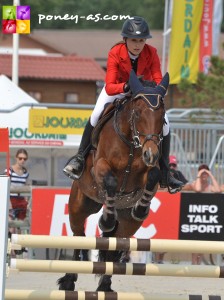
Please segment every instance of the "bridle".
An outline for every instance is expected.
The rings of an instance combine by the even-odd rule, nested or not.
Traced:
[[[134,108],[131,109],[130,120],[129,119],[132,139],[128,139],[124,133],[122,133],[118,125],[118,115],[121,111],[126,103],[131,101],[132,104],[139,98],[143,99],[150,107],[151,110],[157,110],[162,105],[165,113],[164,105],[162,97],[159,95],[157,95],[157,105],[152,105],[148,98],[143,94],[140,94],[130,100],[124,99],[117,100],[115,104],[116,108],[114,113],[113,126],[115,131],[124,143],[129,146],[129,157],[127,166],[126,166],[124,178],[120,189],[120,193],[124,193],[127,182],[128,176],[131,170],[131,166],[134,158],[134,149],[143,148],[147,141],[153,141],[159,149],[162,139],[163,139],[162,134],[162,130],[159,135],[154,133],[150,134],[141,133],[137,130],[136,123],[136,112]],[[141,145],[140,136],[145,136],[145,139]],[[152,95],[147,95],[148,97]]]
[[[136,113],[133,109],[131,113],[130,126],[132,134],[132,142],[134,146],[134,148],[143,148],[146,142],[151,140],[152,141],[156,144],[157,147],[159,147],[162,140],[163,139],[162,134],[163,133],[157,134],[147,134],[141,133],[137,130],[136,125]],[[145,138],[142,144],[141,144],[140,140],[140,136],[145,136]]]
[[[132,138],[132,140],[128,139],[125,135],[126,134],[122,133],[118,125],[118,113],[122,110],[124,105],[128,102],[134,103],[134,101],[140,98],[148,105],[150,109],[154,111],[159,109],[161,105],[162,105],[164,109],[164,104],[161,96],[159,95],[155,95],[157,96],[157,100],[156,105],[152,105],[148,97],[151,96],[156,96],[151,94],[149,95],[139,94],[130,100],[124,101],[118,105],[116,105],[116,109],[115,111],[113,124],[115,132],[116,132],[122,141],[130,147],[136,148],[135,149],[144,147],[144,146],[146,142],[151,140],[155,143],[157,147],[159,147],[162,140],[163,140],[162,133],[158,134],[155,133],[151,134],[140,133],[137,129],[136,124],[136,112],[134,108],[132,108],[130,116],[130,121],[129,119]],[[142,144],[141,145],[140,136],[145,136],[145,138]],[[165,108],[164,110],[164,115],[165,113]]]

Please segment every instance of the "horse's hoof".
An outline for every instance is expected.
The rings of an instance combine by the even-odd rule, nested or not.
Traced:
[[[101,216],[98,223],[100,229],[104,232],[110,232],[114,230],[116,223],[116,219],[114,219],[113,223],[112,220],[110,222],[106,222],[103,218],[103,216]],[[107,224],[110,223],[109,225]]]
[[[104,292],[114,292],[116,291],[112,290],[110,286],[105,286],[101,285],[97,287],[99,288],[96,289],[96,292],[101,292],[99,291]]]
[[[149,207],[146,208],[146,211],[143,212],[142,210],[141,212],[138,210],[139,206],[137,209],[134,207],[133,206],[131,213],[132,218],[137,221],[140,222],[144,221],[147,217],[149,213]],[[145,211],[145,208],[144,209]]]
[[[59,290],[61,290],[74,291],[75,289],[75,283],[73,282],[76,282],[78,277],[78,275],[76,274],[66,274],[65,276],[58,279],[57,282],[58,287],[59,285]]]

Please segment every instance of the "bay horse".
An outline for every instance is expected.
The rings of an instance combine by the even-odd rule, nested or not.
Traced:
[[[92,143],[96,148],[87,155],[84,171],[80,179],[73,181],[69,199],[69,217],[71,229],[74,236],[85,236],[84,225],[88,216],[98,212],[103,207],[103,212],[99,220],[99,225],[104,237],[114,237],[127,238],[132,237],[142,224],[149,212],[150,202],[157,190],[160,177],[160,172],[158,168],[158,161],[160,157],[160,149],[165,111],[163,100],[169,84],[169,76],[167,72],[159,85],[155,87],[145,87],[132,70],[130,75],[129,82],[132,93],[130,97],[114,101],[114,110],[105,112],[100,120],[106,117],[107,121],[102,127],[99,134],[97,134],[97,125],[92,136]],[[74,290],[78,275],[68,273],[58,280],[59,290]],[[99,250],[99,260],[117,262],[121,261],[122,252]],[[111,275],[101,274],[97,291],[111,291]],[[80,260],[80,250],[74,250],[73,260]]]

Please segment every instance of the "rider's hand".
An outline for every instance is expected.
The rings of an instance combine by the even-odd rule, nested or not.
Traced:
[[[130,91],[130,86],[128,82],[126,82],[123,87],[124,92],[127,93]]]

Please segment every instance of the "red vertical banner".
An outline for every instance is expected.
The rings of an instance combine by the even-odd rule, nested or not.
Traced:
[[[6,163],[7,175],[9,176],[10,157],[9,150],[9,133],[8,128],[0,128],[0,152],[2,152],[6,153]]]
[[[203,10],[202,17],[200,25],[200,53],[199,57],[200,65],[200,72],[202,72],[207,75],[210,65],[210,58],[212,54],[212,32],[213,12],[213,0],[204,0]]]

